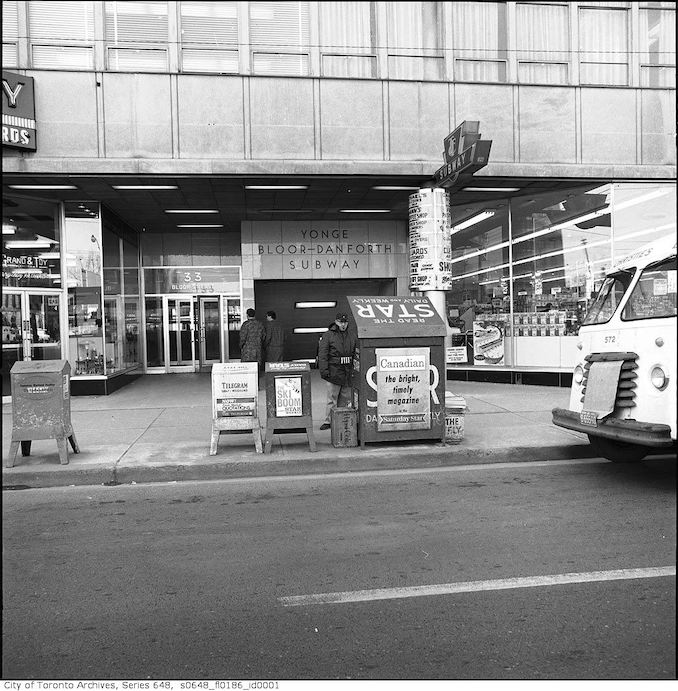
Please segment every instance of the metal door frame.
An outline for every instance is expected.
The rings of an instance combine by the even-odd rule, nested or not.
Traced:
[[[165,373],[180,373],[195,372],[199,370],[199,363],[196,357],[195,330],[196,325],[194,309],[194,302],[195,296],[192,294],[173,294],[162,296],[163,303],[163,323],[164,345]],[[170,324],[169,301],[173,301],[177,303],[186,303],[189,305],[190,343],[191,364],[181,365],[172,365],[170,361]],[[180,324],[181,315],[179,311],[177,324]]]
[[[197,316],[197,329],[196,333],[198,338],[198,372],[210,371],[213,364],[217,364],[223,361],[224,345],[223,313],[222,310],[222,296],[219,294],[210,294],[208,295],[195,295],[194,299],[198,306],[197,315],[194,304],[194,316]],[[207,301],[216,301],[218,316],[219,354],[217,359],[207,360],[206,353],[205,324],[205,310],[204,306]]]

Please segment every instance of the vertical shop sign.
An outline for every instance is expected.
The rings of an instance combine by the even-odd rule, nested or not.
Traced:
[[[449,290],[452,280],[451,245],[450,206],[448,193],[443,189],[423,188],[409,197],[409,246],[410,268],[410,289],[423,291],[436,290]]]
[[[33,151],[37,150],[34,87],[34,78],[3,70],[2,75],[2,145],[25,150]]]
[[[376,348],[377,418],[377,431],[392,431],[426,429],[431,429],[431,416],[429,380],[430,348]]]

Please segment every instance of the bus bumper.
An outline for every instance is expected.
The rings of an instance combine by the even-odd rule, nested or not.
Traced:
[[[552,421],[554,425],[593,436],[602,437],[622,442],[658,448],[671,448],[675,443],[671,436],[671,429],[669,425],[639,422],[634,420],[621,420],[614,418],[609,418],[598,421],[596,426],[585,424],[580,421],[579,413],[561,408],[553,408],[552,413]]]

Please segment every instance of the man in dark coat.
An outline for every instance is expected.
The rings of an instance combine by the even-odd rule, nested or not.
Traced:
[[[247,319],[241,326],[239,338],[242,362],[256,362],[261,366],[263,358],[263,345],[265,332],[263,324],[256,319],[255,309],[250,308],[246,310]]]
[[[320,340],[318,355],[318,367],[322,379],[327,382],[327,401],[325,419],[320,429],[325,430],[330,428],[332,410],[337,407],[346,407],[352,403],[351,382],[352,363],[356,344],[356,336],[348,330],[348,318],[346,314],[339,312],[334,322]]]
[[[267,311],[266,316],[264,345],[265,349],[265,358],[266,362],[283,362],[284,342],[285,337],[283,327],[276,320],[276,311]]]

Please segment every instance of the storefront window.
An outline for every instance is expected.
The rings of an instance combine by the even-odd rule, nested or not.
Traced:
[[[594,295],[611,266],[611,186],[605,185],[601,187],[566,190],[514,200],[512,206],[513,307],[516,336],[575,336]],[[549,357],[545,351],[542,364],[558,367],[565,358],[552,349]],[[521,346],[518,341],[516,363],[535,359],[527,352],[531,345],[525,344],[526,353],[520,354]],[[544,348],[550,348],[549,343],[543,343]]]
[[[18,197],[3,197],[3,221],[2,228],[3,250],[2,287],[31,288],[60,288],[61,284],[58,204],[43,201]]]
[[[67,252],[65,258],[68,292],[69,357],[72,375],[105,375],[105,355],[103,327],[102,280],[102,236],[98,203],[84,202],[67,202],[65,206],[65,231]]]
[[[15,362],[25,360],[48,360],[62,358],[62,340],[60,326],[61,302],[61,255],[58,204],[19,196],[5,195],[3,199],[2,333],[2,362],[1,373],[3,397],[11,395],[10,370]]]
[[[123,365],[126,369],[141,364],[140,344],[139,340],[141,317],[139,291],[139,254],[137,245],[127,238],[123,238],[123,255],[124,317],[124,334]]]
[[[613,207],[614,245],[614,256],[615,262],[633,252],[643,245],[665,236],[676,236],[676,183],[641,184],[637,183],[619,183],[613,185],[614,202]]]
[[[504,200],[497,203],[451,207],[453,277],[451,290],[447,294],[447,310],[448,324],[452,331],[452,359],[457,364],[484,364],[503,365],[510,361],[510,353],[505,352],[506,336],[510,335],[509,250],[508,202]]]

